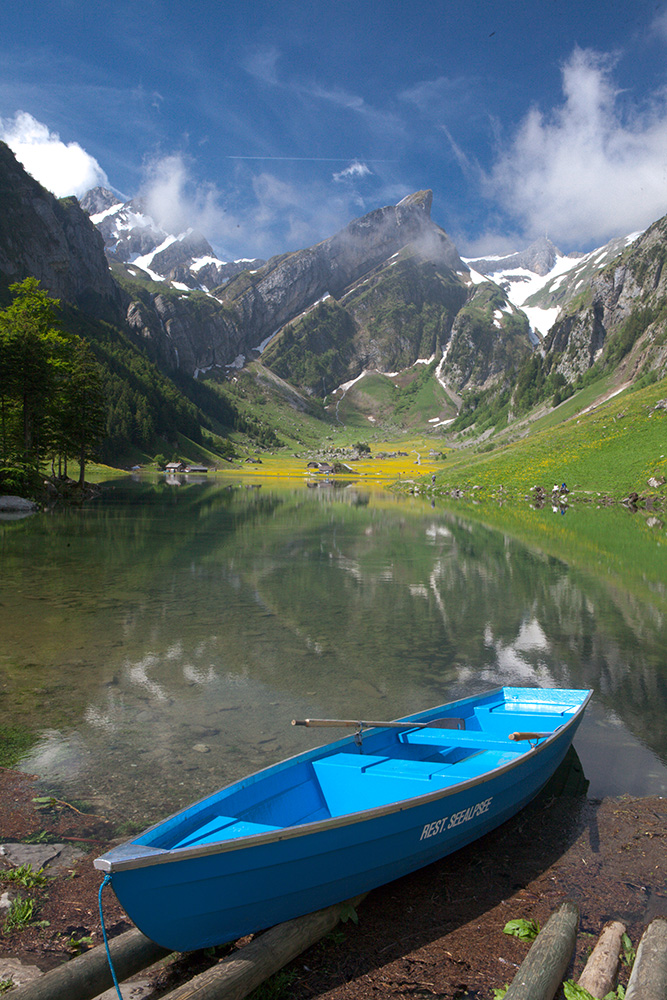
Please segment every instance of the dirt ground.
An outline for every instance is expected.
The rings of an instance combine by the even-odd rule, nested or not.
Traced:
[[[604,924],[612,918],[624,921],[635,949],[646,925],[656,916],[667,916],[667,798],[589,800],[581,793],[551,785],[521,815],[467,848],[419,872],[372,892],[358,909],[358,925],[350,920],[283,970],[264,997],[298,1000],[387,1000],[391,998],[493,998],[493,989],[511,982],[530,945],[502,933],[507,920],[522,917],[544,922],[564,900],[573,900],[581,909],[576,953],[567,977],[577,978]],[[46,971],[87,947],[86,938],[101,943],[97,896],[101,875],[92,868],[92,859],[113,843],[113,824],[105,818],[81,814],[65,803],[33,803],[34,787],[31,777],[0,768],[0,843],[54,840],[88,852],[85,856],[55,868],[46,887],[28,890],[0,881],[0,890],[35,898],[35,920],[48,921],[48,925],[0,933],[0,958],[12,957]],[[229,952],[229,947],[218,949],[215,956],[197,953],[168,960],[151,973],[154,998],[164,994]],[[104,910],[108,933],[112,936],[132,926],[109,889],[105,890]],[[6,858],[0,857],[0,870],[10,868]],[[4,925],[6,910],[0,910],[0,926]],[[621,969],[621,981],[627,981],[627,970]]]

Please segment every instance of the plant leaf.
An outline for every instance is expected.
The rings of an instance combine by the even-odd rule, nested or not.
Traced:
[[[577,984],[572,980],[568,980],[563,983],[563,989],[566,1000],[595,1000],[588,991]]]
[[[634,948],[633,948],[631,940],[627,933],[623,933],[621,940],[621,959],[624,964],[631,968],[634,964],[636,953]]]
[[[508,935],[515,936],[524,941],[533,941],[539,933],[540,927],[538,923],[531,919],[518,918],[508,921],[502,931]]]

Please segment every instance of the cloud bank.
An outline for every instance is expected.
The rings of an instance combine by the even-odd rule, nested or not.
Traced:
[[[0,119],[0,137],[12,150],[19,161],[34,178],[57,197],[73,195],[79,197],[95,186],[108,186],[107,175],[95,159],[76,142],[64,143],[58,134],[50,131],[47,126],[39,122],[27,112],[18,111],[12,119]]]
[[[515,135],[501,151],[491,171],[482,178],[486,195],[498,201],[530,239],[546,232],[561,245],[582,246],[646,227],[667,212],[667,92],[657,92],[648,106],[639,107],[615,88],[612,77],[613,64],[609,58],[592,51],[576,49],[562,70],[564,102],[546,115],[534,107],[525,117]]]

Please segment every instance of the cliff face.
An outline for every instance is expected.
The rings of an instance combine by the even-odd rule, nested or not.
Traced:
[[[236,312],[244,329],[259,343],[327,294],[339,299],[348,287],[409,244],[421,249],[424,256],[455,271],[468,272],[448,235],[430,220],[432,193],[427,191],[409,196],[397,205],[379,209],[351,223],[338,233],[314,247],[273,259],[255,274],[245,274],[227,284],[221,293],[222,300]]]
[[[75,304],[92,315],[109,319],[118,319],[122,314],[122,297],[118,287],[111,277],[104,253],[102,238],[74,198],[58,200],[26,173],[7,146],[0,141],[0,274],[7,284],[23,280],[27,276],[37,277],[45,289],[53,296]]]
[[[667,271],[664,266],[667,261],[667,216],[654,224],[612,263],[593,277],[588,288],[582,293],[583,301],[576,306],[574,301],[566,314],[555,323],[545,344],[547,355],[552,357],[554,370],[561,372],[570,382],[585,372],[599,358],[610,367],[622,362],[625,377],[632,378],[641,370],[663,374],[667,369]]]

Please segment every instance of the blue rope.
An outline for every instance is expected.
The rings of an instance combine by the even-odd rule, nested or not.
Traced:
[[[119,1000],[123,1000],[111,957],[104,920],[102,902],[102,891],[106,885],[111,884],[111,875],[107,874],[100,885],[98,896],[101,925],[103,937],[107,958],[113,981]]]

